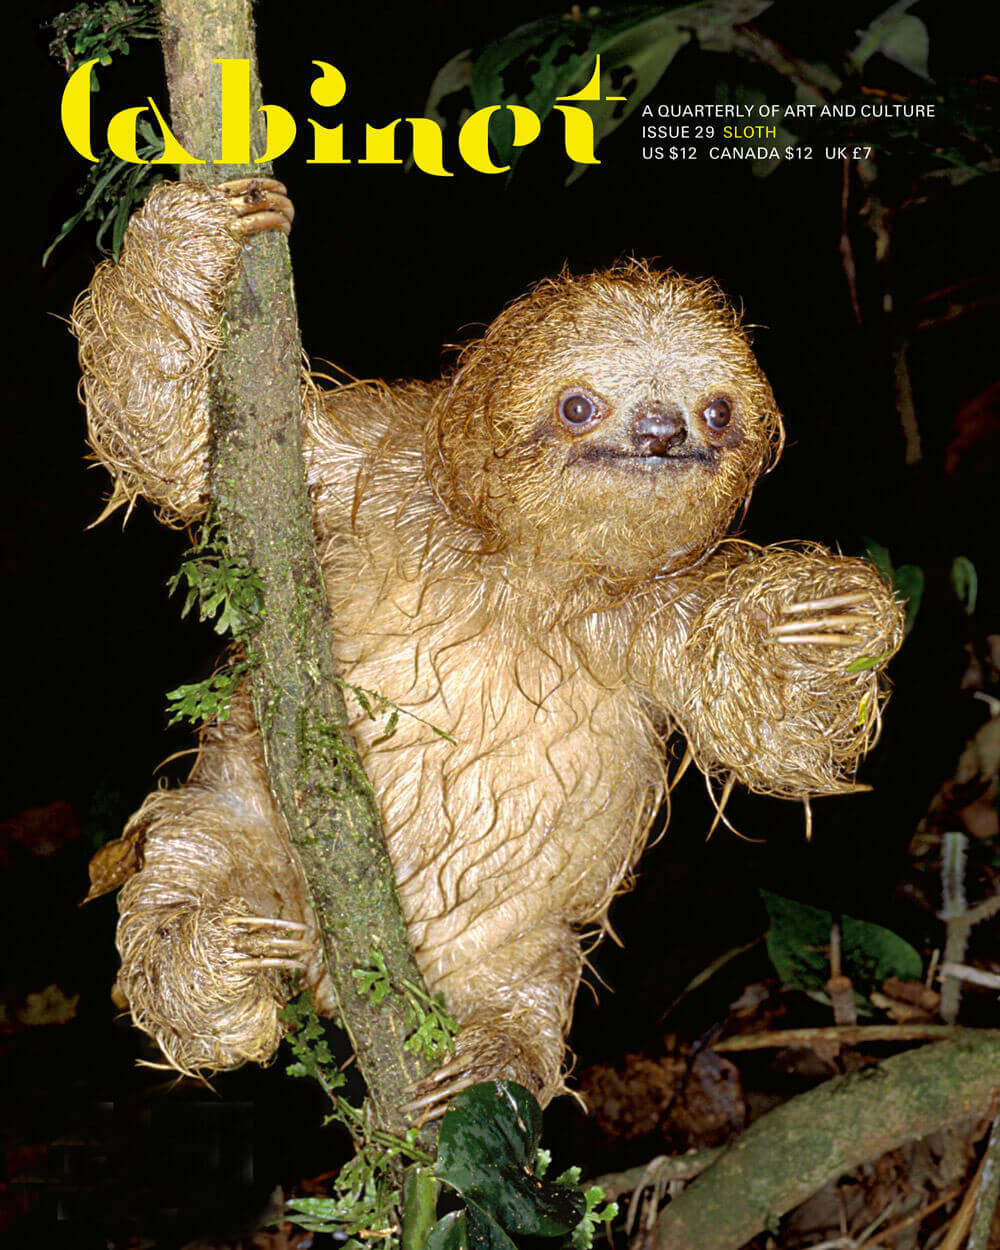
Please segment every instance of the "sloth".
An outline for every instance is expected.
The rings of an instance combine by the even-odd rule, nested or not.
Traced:
[[[800,801],[855,790],[854,770],[879,731],[886,663],[902,641],[902,610],[874,565],[803,543],[760,548],[730,535],[758,479],[780,453],[783,421],[738,315],[715,285],[630,260],[601,273],[549,278],[506,308],[439,381],[368,382],[304,391],[304,450],[317,547],[330,603],[333,653],[344,681],[377,692],[406,712],[393,735],[359,711],[351,730],[376,793],[409,937],[424,978],[460,1023],[455,1053],[418,1091],[409,1110],[434,1116],[455,1092],[479,1079],[514,1078],[546,1102],[565,1088],[565,1037],[588,946],[603,932],[611,899],[626,885],[667,789],[667,737],[680,734],[722,812],[732,785]],[[268,785],[261,742],[246,693],[237,694],[229,719],[206,725],[189,782],[151,795],[101,862],[119,864],[118,996],[176,1069],[207,1072],[271,1058],[283,1033],[278,1010],[303,982],[324,1012],[336,1011],[304,882]],[[281,183],[258,178],[215,187],[163,183],[131,222],[119,264],[104,263],[74,310],[91,447],[115,481],[106,512],[145,496],[168,524],[191,525],[210,509],[208,371],[221,342],[224,299],[252,234],[290,228],[293,208]]]

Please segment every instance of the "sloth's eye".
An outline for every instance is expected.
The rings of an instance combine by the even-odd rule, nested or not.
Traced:
[[[580,391],[568,391],[561,397],[559,405],[559,413],[564,422],[573,427],[580,427],[591,422],[601,414],[598,405],[592,397]]]
[[[705,407],[702,414],[707,425],[713,430],[720,431],[726,428],[730,422],[732,414],[730,402],[724,398],[718,398]]]

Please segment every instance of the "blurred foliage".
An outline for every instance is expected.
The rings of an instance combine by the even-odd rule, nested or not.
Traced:
[[[108,251],[117,260],[129,219],[155,185],[164,180],[164,172],[149,164],[136,164],[124,161],[106,150],[90,168],[80,193],[84,200],[83,206],[64,223],[43,255],[42,264],[46,264],[54,249],[83,221],[98,222],[95,240],[97,247]],[[163,138],[156,135],[148,122],[140,118],[137,127],[141,140],[136,149],[143,161],[151,161],[163,153]]]
[[[102,66],[109,66],[114,55],[128,55],[130,48],[129,39],[155,39],[159,37],[158,6],[152,3],[126,4],[116,0],[108,0],[103,4],[79,4],[43,25],[54,31],[55,36],[49,46],[50,54],[61,60],[68,75],[86,61],[97,58]]]
[[[63,65],[68,76],[82,64],[96,58],[101,66],[110,67],[114,56],[129,55],[130,40],[159,38],[158,7],[152,3],[126,4],[110,0],[100,5],[80,4],[44,24],[56,33],[48,49]],[[84,205],[64,223],[42,257],[43,266],[53,251],[82,221],[97,222],[96,246],[108,250],[117,259],[130,215],[165,174],[147,163],[137,165],[120,159],[104,150],[97,163],[91,166],[80,192]],[[137,154],[146,163],[163,154],[164,142],[147,121],[138,120]],[[91,91],[100,90],[95,66],[91,73]]]
[[[459,126],[473,111],[494,103],[521,104],[546,117],[556,98],[581,89],[592,75],[596,56],[600,56],[602,97],[625,95],[625,102],[594,109],[596,142],[608,137],[657,87],[669,84],[669,68],[682,51],[720,54],[727,61],[713,60],[712,84],[716,103],[837,105],[866,94],[874,102],[936,103],[947,124],[930,126],[925,118],[834,118],[827,127],[838,143],[865,143],[877,153],[889,136],[895,161],[907,154],[954,183],[999,169],[995,118],[999,83],[994,78],[935,82],[930,76],[931,32],[925,20],[910,12],[917,0],[898,0],[838,44],[835,23],[831,43],[821,55],[777,46],[754,23],[772,7],[772,0],[699,0],[695,3],[621,7],[575,6],[566,14],[541,18],[451,59],[437,74],[429,93],[425,114],[447,126]],[[778,159],[753,162],[753,171],[761,177],[772,172],[799,140],[797,119],[783,121],[777,137]],[[513,126],[502,113],[491,124],[491,137],[502,164],[516,165],[521,153],[512,147]],[[881,83],[879,59],[913,79],[907,94],[898,93],[898,73]],[[961,102],[964,124],[959,128],[950,120]],[[773,80],[766,92],[760,89],[760,68]],[[570,181],[587,171],[584,165],[574,167]],[[811,129],[810,141],[821,141]]]
[[[830,1002],[825,986],[831,976],[829,949],[834,918],[831,912],[761,890],[760,894],[768,913],[767,952],[781,980],[824,1002]],[[880,925],[845,916],[840,918],[842,970],[852,982],[856,992],[865,996],[893,976],[903,980],[919,980],[922,974],[922,961],[918,952],[902,938]]]

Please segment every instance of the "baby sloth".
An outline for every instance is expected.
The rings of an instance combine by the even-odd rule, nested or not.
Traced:
[[[583,962],[581,942],[596,936],[638,856],[665,789],[665,737],[678,730],[709,783],[795,798],[852,791],[855,766],[879,730],[883,666],[901,642],[902,612],[874,566],[811,546],[761,548],[724,536],[781,446],[781,416],[737,316],[714,285],[631,262],[603,273],[546,280],[508,307],[439,382],[362,383],[305,395],[304,438],[316,538],[332,612],[332,646],[343,677],[408,709],[394,735],[360,714],[352,729],[378,798],[404,915],[420,969],[462,1025],[454,1058],[415,1102],[435,1112],[464,1084],[504,1075],[529,1086],[544,1103],[563,1088],[564,1039]],[[133,870],[120,894],[118,993],[176,1068],[212,1070],[270,1058],[282,1035],[277,1011],[293,990],[285,973],[299,970],[323,1010],[334,1011],[305,890],[270,791],[249,700],[238,696],[228,721],[207,726],[189,783],[150,795],[114,850]],[[207,371],[219,344],[223,301],[249,233],[289,226],[292,210],[280,183],[261,181],[216,187],[160,185],[131,224],[119,265],[103,264],[75,310],[92,448],[115,478],[109,510],[145,494],[169,523],[194,523],[208,510]]]

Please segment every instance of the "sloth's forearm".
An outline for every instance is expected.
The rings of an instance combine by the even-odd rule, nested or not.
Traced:
[[[168,183],[156,188],[129,226],[119,264],[103,263],[74,309],[73,326],[79,342],[90,446],[113,477],[114,487],[107,512],[145,495],[170,524],[187,524],[204,514],[207,489],[209,424],[207,399],[208,369],[219,346],[224,298],[239,265],[241,242],[232,229],[234,213],[223,194],[201,188]]]
[[[886,658],[898,648],[902,634],[902,612],[874,567],[866,561],[839,557],[817,547],[758,549],[740,544],[735,550],[747,559],[719,561],[694,597],[679,599],[672,610],[664,612],[660,632],[665,640],[651,685],[686,736],[696,763],[706,772],[733,777],[753,791],[793,798],[850,791],[856,766],[877,735],[885,689],[879,677]]]

